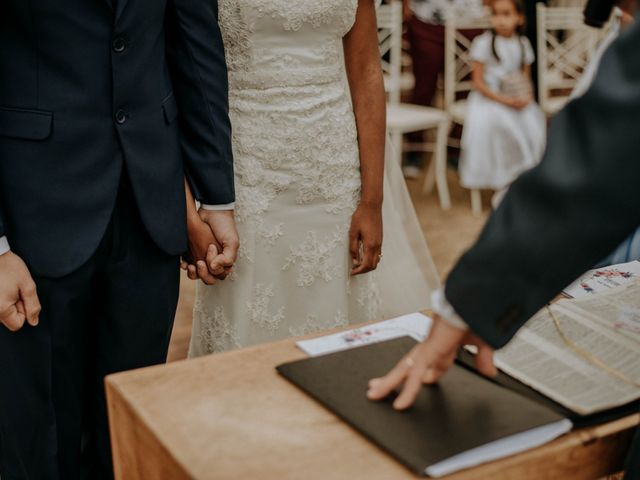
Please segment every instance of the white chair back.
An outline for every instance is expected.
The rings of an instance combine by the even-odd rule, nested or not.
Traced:
[[[596,48],[606,35],[608,28],[596,29],[584,25],[583,7],[547,7],[542,3],[537,3],[537,30],[538,78],[539,102],[543,110],[548,114],[553,114],[560,110],[568,100]]]
[[[485,9],[481,16],[476,12],[466,15],[458,10],[451,10],[447,16],[445,27],[445,61],[444,84],[444,97],[445,109],[449,111],[460,95],[470,92],[472,88],[472,82],[470,77],[473,67],[473,63],[470,57],[470,49],[472,41],[465,35],[465,31],[489,29],[491,26],[489,9]]]
[[[385,88],[388,94],[390,104],[395,105],[400,104],[402,72],[402,45],[403,23],[402,2],[398,0],[393,0],[387,4],[381,5],[377,8],[378,39],[383,73],[385,80]]]

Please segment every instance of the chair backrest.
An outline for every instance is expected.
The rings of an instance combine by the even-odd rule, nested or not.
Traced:
[[[554,113],[559,110],[568,99],[600,41],[604,39],[608,28],[596,29],[584,25],[583,7],[547,7],[542,3],[537,3],[537,28],[538,80],[539,102],[543,110],[548,113]]]
[[[449,110],[460,94],[468,93],[472,88],[471,73],[473,69],[473,63],[470,57],[470,49],[472,41],[467,35],[469,31],[491,29],[490,10],[484,9],[482,14],[476,11],[467,13],[452,9],[447,13],[445,27],[445,60],[444,83],[444,98],[445,110]]]
[[[381,5],[377,8],[378,39],[383,73],[385,77],[385,85],[389,98],[389,103],[396,104],[400,103],[401,89],[402,47],[403,21],[402,4],[400,0],[393,0],[388,3]]]

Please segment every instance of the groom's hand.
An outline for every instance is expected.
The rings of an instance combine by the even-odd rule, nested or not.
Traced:
[[[207,259],[218,254],[219,248],[210,226],[197,215],[194,209],[194,214],[189,218],[187,223],[188,231],[188,244],[189,250],[188,255],[183,256],[181,267],[187,271],[188,277],[192,280],[197,280],[199,277],[206,285],[211,285],[215,284],[217,280],[209,271]]]
[[[234,218],[234,210],[228,210],[221,211],[213,210],[208,210],[201,208],[198,213],[203,222],[208,224],[219,247],[218,251],[213,254],[210,251],[207,259],[207,263],[210,273],[217,278],[222,279],[226,278],[229,274],[237,258],[239,246],[239,238]]]
[[[17,331],[21,329],[26,321],[32,326],[37,326],[41,307],[36,290],[36,286],[27,267],[20,257],[11,252],[0,255],[0,323],[11,331]]]

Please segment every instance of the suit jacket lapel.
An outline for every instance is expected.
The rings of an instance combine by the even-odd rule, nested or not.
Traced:
[[[115,5],[115,21],[117,22],[122,14],[128,2],[128,0],[109,0],[111,2]]]

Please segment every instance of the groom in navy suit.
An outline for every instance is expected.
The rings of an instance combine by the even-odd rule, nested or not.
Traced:
[[[217,23],[216,0],[0,0],[0,324],[0,463],[1,480],[112,478],[103,379],[108,373],[165,362],[179,290],[179,256],[187,250],[185,177],[196,199],[204,205],[199,219],[210,228],[211,243],[224,246],[226,257],[234,259],[238,240],[233,221],[233,174],[227,101],[227,81],[223,47]]]

